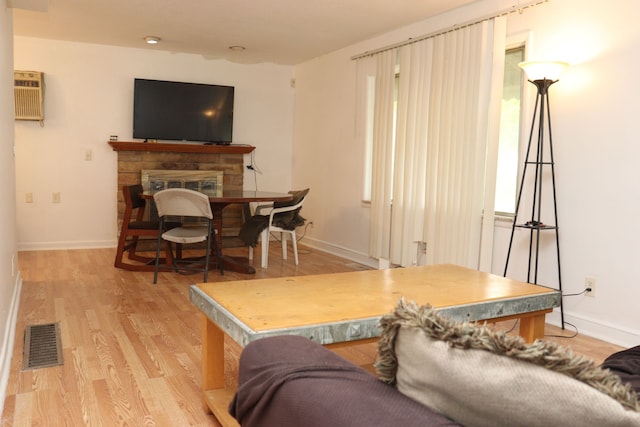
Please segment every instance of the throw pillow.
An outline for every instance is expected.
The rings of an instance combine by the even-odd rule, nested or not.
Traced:
[[[414,303],[405,303],[402,299],[392,314],[383,317],[381,321],[382,334],[379,343],[376,367],[382,380],[395,385],[400,392],[468,427],[501,426],[546,427],[552,425],[575,426],[640,426],[640,407],[637,396],[628,384],[623,384],[617,376],[597,366],[585,357],[573,355],[570,349],[542,340],[527,345],[521,337],[510,336],[481,325],[455,322],[440,315],[428,305],[420,307]]]

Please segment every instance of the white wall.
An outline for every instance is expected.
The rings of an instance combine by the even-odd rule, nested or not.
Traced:
[[[115,246],[116,233],[117,155],[107,143],[110,135],[117,135],[121,141],[132,141],[133,81],[135,77],[228,85],[235,86],[234,142],[256,146],[255,159],[263,174],[258,176],[258,187],[263,190],[288,191],[291,187],[291,159],[293,108],[292,67],[269,64],[241,65],[221,60],[209,60],[197,55],[178,54],[156,51],[57,41],[15,36],[15,69],[45,72],[45,123],[43,128],[36,122],[16,121],[16,173],[18,246],[20,250]],[[254,175],[246,171],[245,188],[254,189]],[[61,204],[52,204],[53,192],[61,192]],[[33,203],[25,203],[25,193],[33,193]],[[85,161],[86,151],[91,151],[93,160]]]
[[[16,170],[18,242],[21,248],[104,246],[115,244],[116,155],[105,142],[112,133],[124,140],[131,138],[131,95],[134,76],[236,85],[237,94],[235,141],[256,145],[256,161],[264,175],[258,175],[260,189],[312,188],[302,214],[315,225],[307,230],[306,243],[367,263],[369,210],[360,203],[364,149],[354,135],[355,65],[350,56],[447,27],[510,6],[510,0],[486,0],[345,48],[291,68],[271,65],[238,65],[194,56],[16,37],[15,68],[45,71],[47,84],[45,128],[24,121],[16,125]],[[533,60],[557,57],[575,64],[551,90],[560,224],[561,255],[564,292],[581,292],[586,275],[598,278],[597,297],[565,297],[565,315],[581,332],[624,345],[640,344],[640,313],[635,306],[640,299],[639,272],[640,201],[637,134],[640,123],[635,117],[639,106],[637,70],[640,66],[640,27],[636,24],[640,3],[636,0],[622,0],[606,3],[593,0],[551,0],[540,7],[508,17],[508,34],[531,32]],[[496,228],[493,272],[502,274],[509,228]],[[541,278],[550,285],[556,285],[554,261],[545,250]],[[62,204],[53,206],[50,194],[56,190],[62,193]],[[25,192],[34,192],[34,204],[23,203]],[[85,150],[92,149],[94,161],[84,162]],[[254,176],[247,175],[244,184],[252,189]],[[523,280],[521,268],[510,275]],[[295,73],[296,88],[291,90],[290,79]],[[0,253],[0,275],[5,263]],[[514,257],[522,262],[522,249]]]
[[[640,3],[636,0],[620,0],[608,3],[592,0],[551,0],[546,4],[508,18],[508,35],[531,32],[530,59],[564,59],[574,64],[551,89],[552,116],[559,216],[563,291],[568,294],[583,291],[585,275],[597,277],[596,297],[565,297],[565,318],[583,333],[628,346],[640,344],[640,311],[636,308],[640,297],[640,196],[640,171],[638,167],[640,122],[635,116],[640,109],[640,82],[637,77],[640,66],[640,27],[636,24]],[[304,207],[304,216],[314,221],[314,228],[308,230],[307,242],[319,248],[339,253],[363,262],[373,262],[367,256],[369,210],[360,203],[364,149],[354,133],[355,65],[350,56],[467,21],[510,6],[511,2],[504,0],[486,0],[295,66],[296,94],[293,182],[296,187],[311,187],[310,196]],[[557,286],[554,240],[545,239],[539,282]],[[510,229],[496,227],[493,272],[502,275]],[[518,245],[510,263],[526,263],[526,252],[523,245]],[[524,280],[526,268],[514,268],[510,276]],[[554,324],[559,322],[558,313],[549,317]]]
[[[13,67],[12,22],[11,9],[6,9],[3,2],[0,8],[0,201],[0,261],[0,403],[0,417],[1,419],[12,355],[13,345],[15,334],[15,325],[19,302],[21,282],[17,267],[16,235],[14,226],[16,221],[15,210],[15,190],[14,167],[13,86]]]

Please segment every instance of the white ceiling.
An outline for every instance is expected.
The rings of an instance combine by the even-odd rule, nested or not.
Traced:
[[[247,63],[269,62],[288,65],[294,65],[409,24],[417,22],[476,0],[217,0],[6,0],[8,6],[14,7],[14,31],[15,35],[129,47],[148,48],[173,52],[200,54],[208,58],[224,58],[234,62]],[[160,37],[163,42],[154,46],[145,45],[143,38],[150,35]],[[234,45],[247,47],[244,52],[233,52],[228,48]]]

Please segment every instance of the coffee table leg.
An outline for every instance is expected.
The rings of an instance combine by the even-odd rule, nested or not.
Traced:
[[[228,407],[236,390],[225,388],[224,367],[225,363],[224,358],[224,333],[216,324],[211,321],[203,314],[202,351],[202,387],[204,400],[211,411],[221,425],[225,427],[235,427],[239,426],[237,422],[228,412]]]
[[[202,388],[205,390],[224,388],[224,333],[212,322],[203,314],[202,359]]]
[[[527,342],[531,343],[537,339],[541,339],[544,337],[545,321],[545,314],[544,312],[540,314],[536,314],[529,316],[524,316],[520,318],[520,326],[519,335]]]

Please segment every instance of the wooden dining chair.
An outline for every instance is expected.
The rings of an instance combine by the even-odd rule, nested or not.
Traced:
[[[124,197],[125,207],[115,259],[114,266],[125,270],[146,271],[153,271],[154,267],[153,263],[156,258],[143,256],[137,253],[138,245],[140,237],[156,238],[158,234],[158,221],[144,221],[144,214],[146,205],[145,200],[139,196],[143,191],[142,185],[139,185],[123,186],[122,191]],[[134,264],[125,262],[124,257],[125,251],[129,260],[136,261],[147,265]]]

